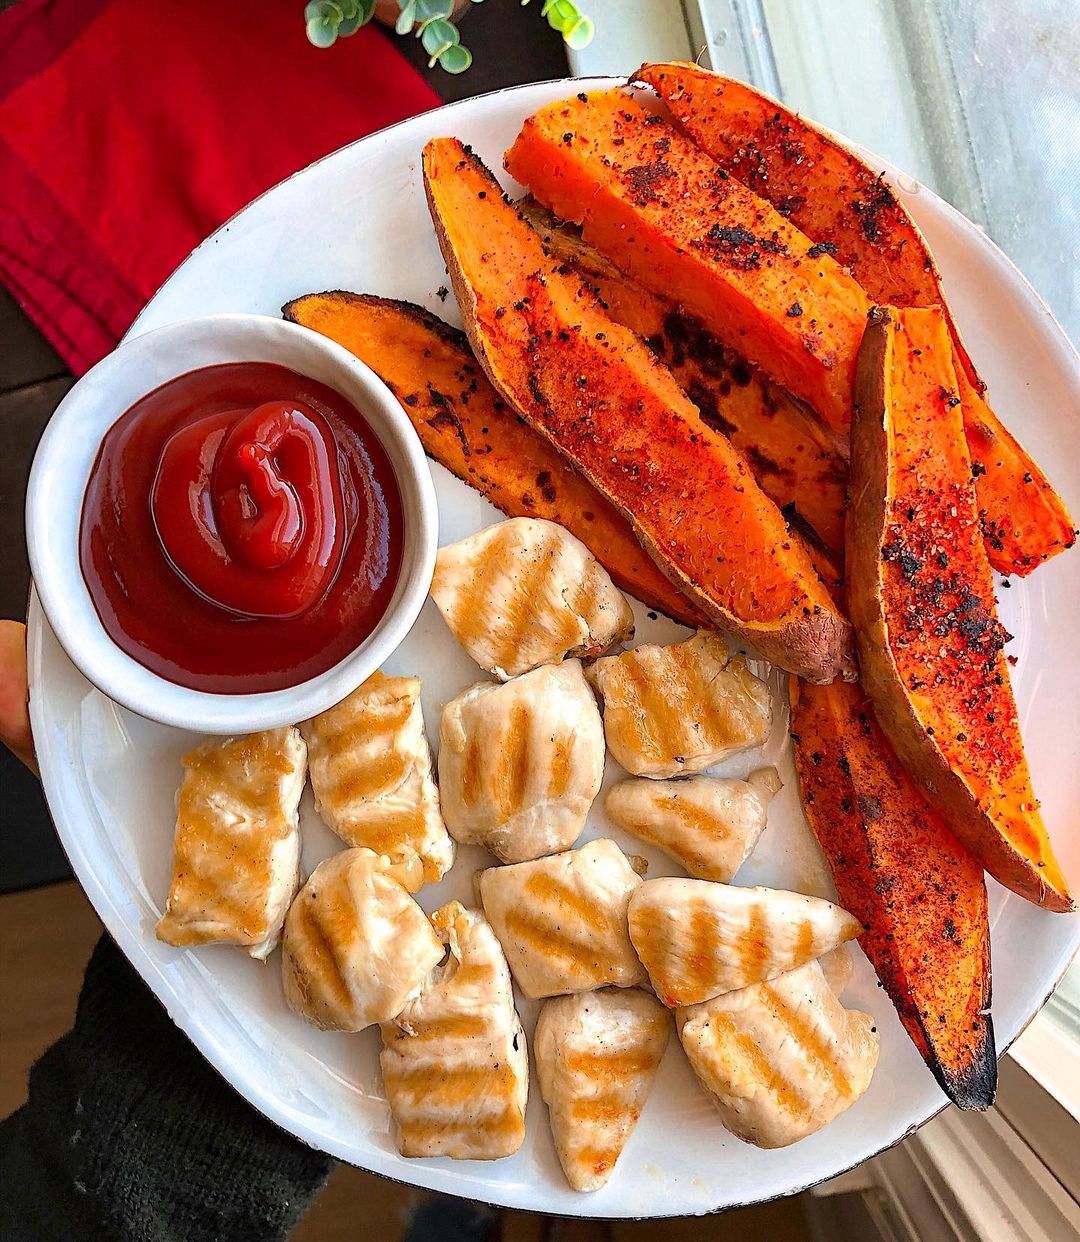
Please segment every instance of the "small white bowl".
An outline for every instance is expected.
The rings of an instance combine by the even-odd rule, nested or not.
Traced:
[[[46,615],[62,646],[79,670],[107,696],[140,715],[173,726],[210,734],[242,733],[294,723],[327,709],[355,689],[388,658],[408,633],[424,603],[433,573],[438,533],[437,501],[419,438],[391,392],[371,370],[341,346],[307,328],[265,316],[235,314],[177,322],[131,339],[87,372],[62,401],[42,437],[30,474],[26,516],[28,550],[34,581]],[[109,427],[140,398],[171,379],[201,367],[247,361],[276,363],[334,388],[362,413],[388,454],[400,488],[404,515],[404,545],[398,585],[386,613],[362,645],[329,670],[288,689],[248,694],[218,694],[188,689],[158,676],[123,652],[108,635],[98,616],[79,566],[79,529],[85,489],[102,440]]]

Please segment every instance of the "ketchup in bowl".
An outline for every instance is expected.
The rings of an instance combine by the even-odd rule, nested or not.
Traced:
[[[218,693],[248,693],[289,688],[333,667],[368,637],[389,607],[401,567],[403,524],[401,495],[388,455],[359,412],[333,389],[268,362],[211,366],[177,377],[141,399],[113,424],[103,441],[84,496],[80,533],[80,567],[103,626],[122,650],[158,675],[190,689]]]

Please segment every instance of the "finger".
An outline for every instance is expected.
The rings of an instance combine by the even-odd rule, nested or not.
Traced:
[[[18,622],[3,620],[0,624],[0,741],[8,747],[36,773],[37,769],[31,733],[28,706],[28,684],[26,650],[26,626]]]

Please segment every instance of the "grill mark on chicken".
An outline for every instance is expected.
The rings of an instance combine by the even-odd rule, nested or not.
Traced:
[[[584,1165],[597,1175],[602,1174],[612,1168],[621,1153],[621,1149],[610,1147],[592,1148],[585,1148],[575,1153],[575,1162]]]
[[[515,1137],[523,1133],[524,1125],[520,1112],[511,1103],[498,1114],[489,1118],[431,1118],[423,1117],[399,1120],[402,1142],[402,1154],[408,1156],[424,1156],[432,1154],[429,1149],[433,1144],[468,1138],[479,1128],[491,1140]]]
[[[323,990],[332,994],[333,1001],[343,1010],[352,1006],[352,997],[335,953],[332,942],[319,913],[306,899],[302,898],[298,911],[299,923],[294,933],[303,946],[309,959],[304,974],[308,978],[318,976]],[[304,976],[299,976],[299,982],[304,991]],[[331,904],[327,912],[334,911]]]
[[[826,1077],[843,1095],[850,1096],[853,1092],[852,1085],[842,1070],[832,1049],[814,1024],[789,1004],[768,985],[762,985],[761,995],[762,1001],[769,1013],[787,1032],[808,1057],[817,1063]]]
[[[536,547],[534,556],[527,561],[520,576],[514,582],[514,588],[508,598],[502,601],[501,632],[498,643],[493,649],[494,663],[502,668],[511,665],[526,635],[536,620],[536,596],[542,580],[548,572],[554,549],[550,538],[545,536]]]
[[[742,976],[747,980],[760,978],[765,972],[765,967],[771,956],[768,943],[769,931],[768,921],[763,904],[755,901],[749,909],[745,931],[736,942]]]
[[[691,801],[674,794],[668,798],[671,808],[680,818],[685,829],[706,835],[713,841],[727,841],[731,835],[729,828],[712,812],[695,804]]]
[[[398,751],[388,751],[381,754],[373,755],[363,763],[349,768],[324,794],[327,800],[338,803],[349,801],[365,801],[377,799],[391,793],[401,785],[411,768],[411,762]]]
[[[658,696],[654,699],[654,688],[648,676],[638,661],[631,657],[618,661],[615,667],[623,674],[621,690],[624,700],[622,706],[628,717],[628,725],[632,724],[638,747],[649,759],[657,760],[664,754],[663,739],[667,736],[666,701]]]
[[[795,960],[800,963],[810,959],[815,956],[815,929],[813,923],[808,918],[800,921],[796,937],[795,950]]]
[[[568,914],[577,918],[594,932],[605,933],[609,930],[609,921],[605,910],[572,888],[563,884],[540,870],[528,878],[524,890],[524,896],[533,898],[544,908],[548,917],[556,918],[561,914]]]
[[[426,832],[426,822],[423,808],[419,805],[390,812],[379,814],[379,822],[366,828],[364,834],[365,845],[377,853],[390,854],[404,846],[411,846],[417,853],[421,852]]]
[[[524,946],[559,964],[560,968],[570,972],[588,971],[597,962],[597,945],[591,940],[580,941],[573,939],[541,918],[515,910],[507,912],[505,923],[507,932]]]
[[[733,1016],[729,1014],[714,1014],[708,1020],[717,1044],[723,1044],[732,1063],[741,1065],[752,1072],[778,1105],[791,1115],[798,1123],[804,1121],[810,1116],[811,1108],[794,1083],[790,1082],[781,1072],[775,1069],[763,1050],[747,1032],[740,1031]]]
[[[483,795],[483,771],[481,750],[478,735],[472,734],[466,740],[462,764],[461,788],[460,794],[463,805],[472,808]]]
[[[521,810],[525,803],[529,776],[529,734],[532,722],[531,714],[525,703],[514,703],[508,713],[506,727],[498,745],[499,752],[497,761],[499,765],[494,791],[501,822],[508,821]]]
[[[479,962],[466,962],[459,965],[452,977],[456,985],[460,988],[466,987],[483,988],[495,983],[496,975],[495,967],[491,963]]]
[[[575,1100],[571,1107],[571,1113],[574,1120],[582,1122],[598,1124],[615,1124],[626,1118],[632,1125],[638,1120],[639,1110],[625,1104],[618,1094],[586,1097]]]
[[[393,1036],[393,1040],[407,1040],[425,1043],[443,1039],[478,1039],[489,1034],[489,1024],[485,1016],[474,1014],[451,1014],[443,1016],[425,1019],[411,1031],[400,1031]]]
[[[567,1070],[581,1074],[594,1081],[618,1081],[629,1076],[650,1073],[658,1063],[658,1058],[647,1051],[631,1050],[595,1051],[567,1054],[564,1059]]]
[[[717,924],[715,916],[706,906],[699,905],[690,910],[687,940],[687,948],[679,978],[681,987],[688,990],[702,986],[711,976],[712,972],[710,968],[717,935]],[[677,1006],[685,1002],[685,995],[677,986],[676,994],[671,998]],[[669,937],[672,930],[669,926],[666,930]]]
[[[513,1099],[516,1085],[512,1070],[507,1065],[471,1067],[446,1065],[429,1066],[425,1065],[384,1071],[384,1085],[387,1091],[399,1093],[398,1105],[416,1106],[421,1104],[433,1114],[441,1109],[459,1110],[466,1102],[474,1106],[481,1100],[504,1102]],[[471,1118],[473,1124],[483,1124],[474,1113]],[[423,1119],[413,1119],[412,1124],[423,1124]],[[456,1124],[465,1126],[460,1119]]]
[[[223,852],[217,841],[205,839],[191,842],[193,848],[176,850],[176,875],[170,901],[183,905],[184,915],[179,922],[210,921],[232,924],[237,934],[256,942],[265,935],[268,923],[265,909],[250,909],[253,897],[269,882],[270,868],[268,860],[258,874],[253,873],[249,862],[239,862],[229,840],[225,840]],[[238,878],[241,874],[251,879],[241,887]]]
[[[448,623],[464,645],[474,640],[482,625],[490,625],[488,606],[493,589],[499,578],[507,569],[509,561],[505,548],[496,540],[480,552],[473,567],[473,576],[471,582],[463,586],[453,604],[446,603],[442,609]]]
[[[558,737],[554,744],[551,760],[551,770],[549,776],[548,789],[549,797],[554,800],[559,800],[565,796],[569,783],[572,770],[572,761],[571,757],[572,739],[564,735]]]
[[[351,711],[343,712],[344,720],[338,727],[327,728],[325,720],[320,720],[319,741],[321,757],[325,760],[334,759],[366,742],[374,742],[393,737],[408,721],[415,703],[411,697],[403,697],[387,703],[373,702],[364,704],[358,716]]]

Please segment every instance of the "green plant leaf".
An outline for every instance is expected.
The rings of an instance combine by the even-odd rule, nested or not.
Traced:
[[[415,0],[416,8],[416,20],[426,22],[438,19],[448,19],[453,11],[453,0]]]
[[[581,17],[576,5],[569,0],[553,0],[548,9],[547,18],[551,27],[565,34],[567,30],[575,24]]]
[[[305,22],[317,21],[328,21],[332,19],[335,23],[339,23],[345,15],[339,5],[333,0],[310,0],[304,11]]]
[[[444,49],[438,58],[441,68],[447,72],[455,75],[465,72],[470,66],[472,62],[471,52],[464,46],[457,44]]]
[[[590,44],[594,36],[594,23],[587,17],[581,16],[571,28],[563,31],[563,36],[566,46],[572,50],[580,51]]]
[[[453,24],[443,19],[433,19],[424,24],[420,33],[422,45],[431,58],[432,66],[447,48],[459,44],[460,40],[459,32]]]
[[[312,18],[306,24],[306,32],[309,42],[317,48],[328,48],[336,41],[337,35],[338,23],[332,19]]]
[[[395,32],[400,35],[407,35],[411,30],[415,22],[416,6],[416,0],[403,0],[400,13],[395,25]]]

